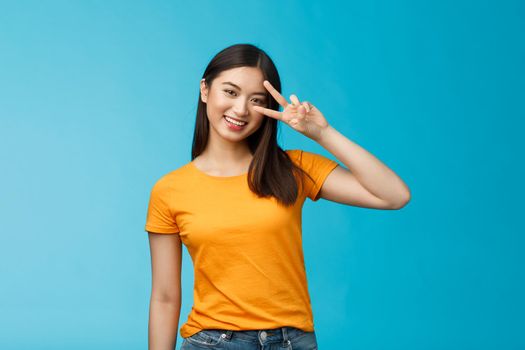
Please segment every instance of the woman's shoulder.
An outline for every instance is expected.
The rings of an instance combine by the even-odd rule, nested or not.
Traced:
[[[298,159],[303,151],[300,149],[288,149],[284,151],[291,157],[295,159]]]
[[[322,168],[331,167],[335,167],[338,163],[335,161],[322,154],[303,150],[301,149],[292,149],[285,151],[290,157],[293,161],[299,164],[304,170],[311,171],[317,170]]]
[[[162,187],[166,186],[167,187],[172,187],[176,185],[182,185],[187,181],[192,179],[189,169],[191,163],[187,163],[179,167],[168,171],[159,176],[155,184],[157,186]]]

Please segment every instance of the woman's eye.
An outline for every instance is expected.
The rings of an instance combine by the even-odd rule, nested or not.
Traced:
[[[224,92],[225,92],[229,95],[234,96],[236,95],[235,91],[229,89],[225,89]],[[255,98],[257,99],[252,100],[254,101],[258,104],[263,104],[264,106],[265,102],[263,100],[259,99]]]

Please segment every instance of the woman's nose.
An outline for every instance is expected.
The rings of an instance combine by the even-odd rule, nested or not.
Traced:
[[[248,113],[248,109],[246,101],[242,99],[237,99],[234,106],[234,112],[239,116],[243,116],[247,114]]]

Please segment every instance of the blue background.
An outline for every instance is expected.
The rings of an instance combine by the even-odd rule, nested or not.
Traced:
[[[523,201],[524,61],[524,3],[519,1],[434,1],[368,1],[349,3],[334,1],[224,1],[2,1],[0,13],[0,194],[1,243],[0,248],[0,345],[1,349],[146,349],[151,278],[149,248],[144,226],[149,190],[160,176],[189,162],[200,77],[213,55],[230,44],[253,43],[268,52],[280,70],[285,98],[293,93],[315,104],[337,130],[375,155],[398,174],[411,187],[412,201],[399,212],[359,208],[321,200],[304,204],[304,249],[318,341],[321,349],[524,349],[525,304]],[[322,147],[283,124],[278,141],[285,149],[300,148],[334,158]],[[184,248],[183,265],[183,303],[179,327],[186,319],[192,305],[193,279],[191,259]]]

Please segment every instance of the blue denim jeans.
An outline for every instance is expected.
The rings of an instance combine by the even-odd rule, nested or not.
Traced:
[[[183,339],[181,350],[219,349],[230,350],[318,350],[315,331],[309,332],[293,327],[282,327],[274,329],[254,330],[237,331],[216,329],[205,329],[200,331],[189,337]]]

